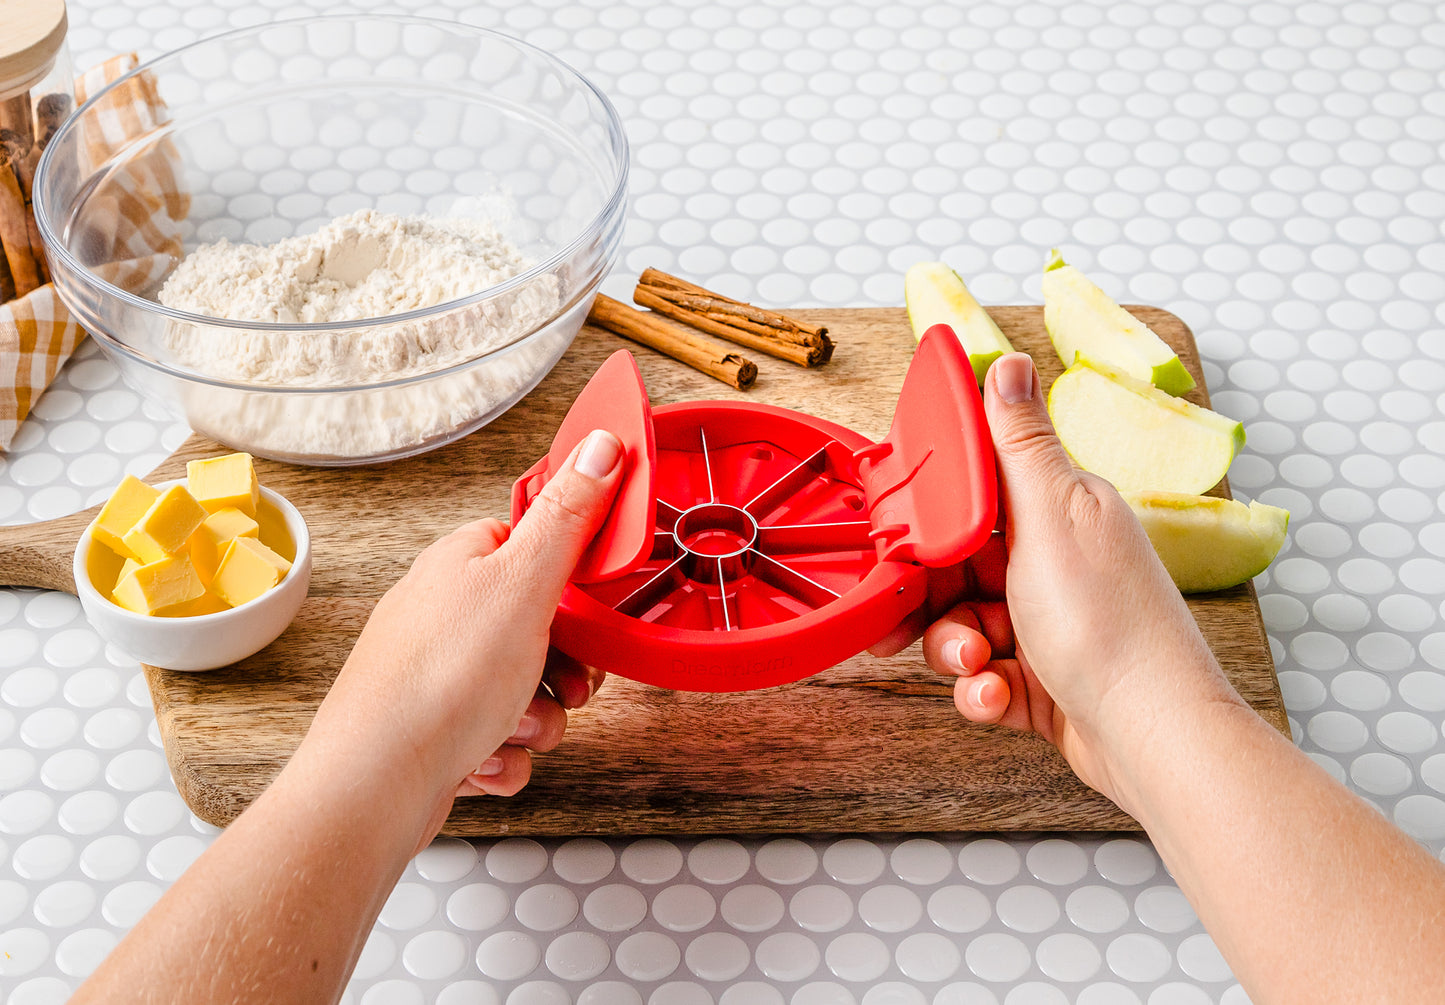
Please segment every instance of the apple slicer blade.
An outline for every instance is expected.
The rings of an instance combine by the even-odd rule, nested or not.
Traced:
[[[659,449],[656,481],[658,492],[652,552],[638,570],[616,580],[583,585],[582,589],[603,604],[639,621],[707,631],[735,631],[783,623],[833,602],[859,583],[877,562],[861,488],[837,464],[851,465],[851,451],[832,439],[802,457],[769,440],[728,443],[717,433],[711,450],[707,427],[699,427],[695,449]]]

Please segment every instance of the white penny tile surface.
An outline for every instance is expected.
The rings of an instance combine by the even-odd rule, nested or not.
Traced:
[[[721,904],[721,916],[731,928],[745,932],[760,932],[770,930],[780,922],[784,915],[784,903],[782,895],[770,887],[750,884],[733,888],[724,897]]]
[[[1426,3],[1036,0],[699,3],[429,0],[316,3],[311,8],[402,10],[496,27],[555,52],[589,76],[619,106],[632,146],[631,202],[621,263],[603,290],[625,298],[639,269],[654,265],[751,301],[806,306],[900,304],[904,269],[919,258],[946,258],[985,303],[1038,302],[1042,256],[1055,244],[1118,300],[1165,306],[1193,327],[1217,409],[1245,421],[1249,442],[1229,473],[1236,495],[1290,508],[1290,539],[1276,564],[1256,581],[1296,743],[1437,855],[1445,855],[1445,481],[1444,195],[1440,159],[1445,16]],[[739,835],[698,839],[440,840],[414,859],[367,941],[344,1002],[503,1005],[1108,1005],[1249,1001],[1148,842],[1134,835]],[[140,667],[102,644],[68,595],[0,588],[0,1002],[59,1003],[216,836],[184,807],[168,774]],[[88,342],[61,373],[0,461],[0,524],[56,517],[100,500],[124,473],[145,474],[185,437]],[[80,67],[133,48],[147,58],[218,31],[293,13],[286,0],[70,0],[71,48]],[[425,167],[403,143],[367,162],[340,163],[321,142],[294,195],[324,212],[329,198]],[[468,163],[460,149],[437,154],[437,178]],[[244,159],[232,210],[247,215]]]

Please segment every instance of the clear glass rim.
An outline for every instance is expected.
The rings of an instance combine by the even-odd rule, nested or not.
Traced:
[[[529,52],[583,87],[595,97],[606,115],[607,132],[617,163],[616,182],[603,205],[571,242],[529,269],[480,292],[427,307],[381,317],[309,324],[239,321],[176,310],[137,295],[104,280],[76,259],[50,226],[51,213],[43,184],[34,186],[35,217],[44,245],[87,285],[140,310],[155,313],[176,322],[199,326],[276,334],[330,333],[421,321],[493,299],[556,269],[599,235],[607,221],[619,213],[626,198],[630,156],[627,138],[615,105],[592,82],[561,59],[532,44],[494,30],[436,18],[407,15],[353,13],[282,18],[260,24],[215,34],[144,62],[93,95],[68,118],[48,144],[37,167],[37,177],[48,178],[53,152],[62,146],[61,140],[77,128],[82,115],[112,91],[140,75],[200,47],[256,35],[274,27],[345,22],[356,23],[381,21],[390,24],[410,24],[490,38]],[[197,376],[145,357],[112,335],[106,340],[137,358],[192,380]],[[516,344],[551,322],[550,318],[492,353]],[[266,386],[228,383],[224,386],[259,389]],[[455,368],[450,367],[417,376],[432,376]],[[457,366],[465,366],[487,357],[490,352]],[[351,385],[335,385],[332,389],[345,389]]]

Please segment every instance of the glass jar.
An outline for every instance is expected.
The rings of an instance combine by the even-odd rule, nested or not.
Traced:
[[[45,146],[74,109],[74,73],[66,43],[67,19],[64,0],[4,0],[3,34],[0,38],[0,244],[5,254],[0,255],[0,303],[21,296],[49,280],[44,253],[31,208],[31,194],[36,168]]]

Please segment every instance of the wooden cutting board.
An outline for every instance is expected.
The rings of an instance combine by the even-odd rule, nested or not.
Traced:
[[[925,667],[915,647],[889,660],[863,655],[799,683],[758,692],[706,694],[665,691],[613,676],[585,709],[573,712],[567,736],[557,751],[537,757],[532,783],[517,797],[460,799],[444,831],[456,835],[1077,830],[1138,829],[1132,819],[1078,781],[1050,745],[1033,735],[962,722],[953,708],[950,688]],[[623,342],[588,326],[553,372],[526,399],[487,427],[449,447],[393,464],[350,469],[302,468],[258,460],[261,479],[296,503],[308,522],[315,552],[311,594],[289,630],[263,652],[236,666],[200,675],[145,668],[165,749],[179,791],[199,817],[219,825],[229,822],[271,781],[295,748],[373,606],[424,546],[465,520],[508,514],[510,485],[547,447],[571,401],[597,366]],[[816,372],[761,358],[758,384],[745,395],[641,347],[633,347],[654,404],[701,398],[746,399],[790,407],[841,423],[875,440],[886,434],[914,342],[901,309],[798,310],[798,316],[830,328],[838,347],[834,362]],[[1190,599],[1190,607],[1224,669],[1245,698],[1274,726],[1287,734],[1286,717],[1256,597],[1250,585]],[[69,555],[93,511],[42,524],[0,530],[0,583],[72,590]],[[990,309],[1013,345],[1034,355],[1047,387],[1062,369],[1043,331],[1041,307],[1021,306]],[[1176,316],[1155,308],[1131,308],[1175,348],[1200,386],[1187,397],[1208,404],[1193,336]],[[186,460],[222,451],[217,445],[195,435],[157,469],[151,480],[183,476]]]

